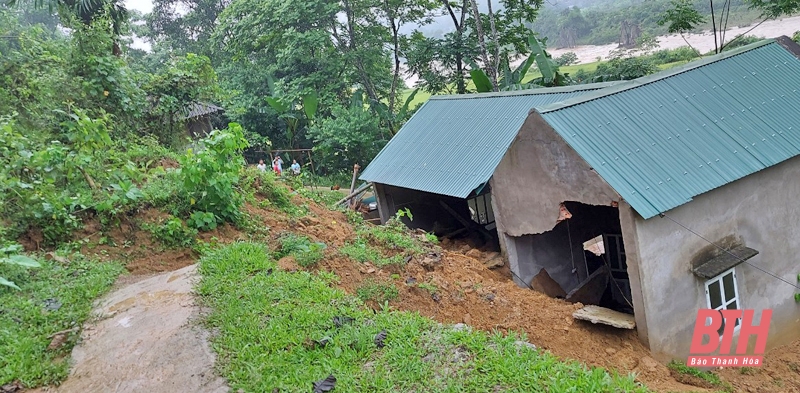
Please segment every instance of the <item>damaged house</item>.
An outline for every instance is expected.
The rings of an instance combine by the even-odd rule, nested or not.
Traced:
[[[399,210],[407,208],[413,213],[413,220],[403,218],[407,225],[448,237],[471,231],[481,236],[484,243],[498,242],[489,180],[533,107],[555,103],[612,85],[606,83],[590,85],[510,92],[461,95],[433,96],[422,106],[372,161],[359,178],[373,184],[381,220],[383,224]]]
[[[386,218],[402,203],[422,204],[435,194],[467,201],[489,189],[491,215],[499,244],[518,284],[581,303],[599,305],[632,315],[640,338],[660,360],[688,356],[698,309],[756,309],[756,325],[762,309],[773,309],[768,348],[800,338],[800,304],[796,303],[800,225],[800,82],[800,47],[786,37],[756,43],[650,76],[597,89],[579,91],[551,103],[536,103],[507,143],[511,120],[490,104],[464,107],[459,117],[420,111],[414,118],[415,138],[392,140],[362,177],[376,184],[376,195]],[[432,203],[428,210],[413,211],[415,220],[434,220],[443,213]],[[482,130],[451,131],[450,123],[474,125],[479,117]],[[481,166],[489,158],[499,157],[499,164]],[[467,216],[470,205],[463,205],[459,213]],[[405,161],[404,151],[417,157]],[[483,143],[469,142],[477,134]],[[386,157],[395,157],[394,169]]]

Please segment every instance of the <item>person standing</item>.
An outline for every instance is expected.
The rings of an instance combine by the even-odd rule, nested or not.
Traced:
[[[274,161],[274,167],[277,175],[280,176],[282,173],[282,168],[283,162],[281,157],[279,156],[277,156]]]
[[[266,172],[266,168],[267,168],[265,164],[263,159],[261,159],[258,164],[257,167],[258,170],[262,172]]]

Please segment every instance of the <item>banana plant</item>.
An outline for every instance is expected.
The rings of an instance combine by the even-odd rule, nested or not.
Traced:
[[[305,94],[298,100],[286,104],[286,98],[278,96],[273,77],[267,74],[267,79],[270,92],[272,95],[265,98],[267,102],[277,113],[280,118],[285,121],[287,125],[286,136],[291,147],[295,147],[297,134],[301,127],[302,122],[310,123],[314,120],[318,107],[319,100],[318,95],[314,90]],[[296,109],[302,107],[302,113]]]
[[[513,72],[506,61],[504,65],[503,74],[502,78],[498,82],[498,88],[502,91],[520,90],[544,87],[563,86],[572,83],[567,74],[561,74],[558,70],[558,66],[544,48],[544,45],[536,38],[535,34],[531,34],[528,41],[531,53]],[[491,83],[485,72],[472,61],[470,64],[470,75],[476,87],[476,90],[480,93],[493,91]],[[526,84],[522,82],[531,67],[535,62],[542,76],[534,79]]]
[[[391,136],[394,136],[402,125],[407,119],[410,110],[410,106],[419,90],[419,88],[417,88],[409,95],[397,113],[390,112],[388,105],[382,102],[370,99],[370,106],[386,123],[389,129]],[[363,100],[363,93],[359,90],[354,94],[353,99]],[[363,103],[357,104],[363,107]]]

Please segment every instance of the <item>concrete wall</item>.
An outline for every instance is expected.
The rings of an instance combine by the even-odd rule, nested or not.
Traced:
[[[619,200],[618,194],[583,161],[573,149],[566,144],[538,114],[532,113],[525,122],[510,148],[496,169],[491,182],[494,209],[499,231],[511,236],[518,236],[541,233],[552,230],[559,215],[559,203],[566,201],[575,201],[592,205],[609,206],[611,202]]]
[[[502,252],[512,271],[517,275],[514,279],[518,285],[525,286],[543,266],[567,291],[579,282],[580,277],[572,272],[572,257],[583,264],[582,246],[575,239],[572,256],[566,232],[566,224],[556,226],[560,202],[573,201],[593,205],[608,206],[619,198],[615,191],[602,180],[554,130],[534,112],[528,117],[508,151],[495,171],[490,183],[493,197],[492,201]],[[573,230],[580,230],[580,225],[574,226],[578,217],[571,224]]]
[[[798,260],[800,253],[800,180],[800,156],[696,197],[693,201],[669,211],[666,215],[713,242],[728,244],[742,244],[761,252],[749,262],[778,275],[795,284],[800,268]],[[689,351],[697,310],[707,306],[703,280],[692,273],[692,266],[702,256],[708,254],[709,244],[667,218],[656,217],[646,220],[629,210],[622,213],[622,226],[630,265],[638,266],[639,286],[643,289],[642,298],[637,301],[645,306],[645,325],[650,349],[663,361],[671,357],[685,358]],[[742,308],[756,310],[756,323],[760,317],[760,309],[773,308],[768,349],[800,337],[800,307],[793,299],[795,288],[745,264],[736,267],[738,289]],[[642,317],[640,307],[636,307],[637,323]],[[629,245],[634,240],[636,250]]]

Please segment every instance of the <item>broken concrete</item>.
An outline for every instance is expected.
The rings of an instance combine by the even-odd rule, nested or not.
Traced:
[[[567,294],[566,300],[575,303],[579,303],[593,305],[599,304],[608,285],[609,278],[608,269],[604,266],[594,272],[585,280],[574,289]]]
[[[200,311],[191,294],[196,264],[173,272],[165,273],[121,288],[111,293],[98,302],[95,312],[100,314],[100,319],[84,328],[81,343],[72,350],[73,367],[68,378],[61,386],[47,388],[47,392],[70,393],[97,392],[187,392],[220,393],[229,391],[225,381],[213,371],[215,356],[207,341],[208,333],[194,323]]]
[[[539,273],[531,280],[530,284],[531,288],[548,296],[555,298],[564,298],[568,295],[559,284],[554,280],[551,277],[545,269],[541,269]]]
[[[594,324],[603,324],[623,329],[634,329],[636,325],[635,324],[634,316],[609,309],[593,305],[588,305],[572,313],[575,319],[588,321]]]

